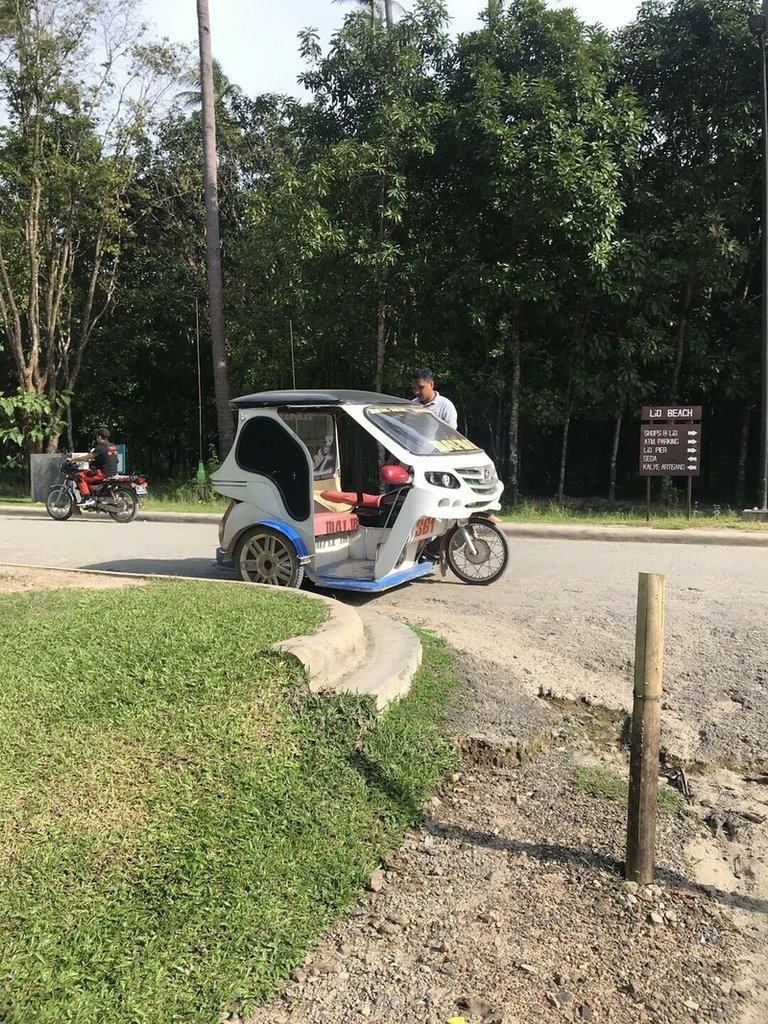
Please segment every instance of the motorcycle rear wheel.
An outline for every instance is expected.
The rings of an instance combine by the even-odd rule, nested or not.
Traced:
[[[69,489],[61,484],[52,488],[46,499],[46,511],[55,521],[64,521],[70,518],[74,510],[74,503],[72,495]]]
[[[105,497],[103,500],[109,515],[115,521],[121,523],[127,523],[132,521],[136,515],[138,510],[138,502],[134,492],[131,488],[123,487],[118,487],[114,489],[113,498]],[[114,509],[108,506],[113,504],[118,507]]]
[[[234,554],[235,568],[243,581],[247,582],[299,588],[304,578],[304,567],[299,561],[294,547],[288,539],[271,528],[258,526],[247,531],[237,543]]]
[[[509,553],[507,542],[502,532],[492,523],[482,517],[472,517],[466,526],[475,549],[474,554],[469,548],[459,527],[454,528],[447,543],[446,556],[450,568],[461,581],[473,585],[487,585],[497,580],[507,568]]]

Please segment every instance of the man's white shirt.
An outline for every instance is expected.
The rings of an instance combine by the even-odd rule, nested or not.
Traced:
[[[435,392],[434,398],[429,402],[423,403],[417,398],[413,399],[411,404],[420,405],[424,408],[429,410],[439,419],[456,430],[458,420],[457,411],[453,403],[448,399]]]

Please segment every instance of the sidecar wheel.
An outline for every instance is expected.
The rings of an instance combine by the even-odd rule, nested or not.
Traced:
[[[295,588],[300,586],[304,576],[304,568],[299,562],[295,548],[289,540],[276,531],[266,527],[255,527],[248,531],[238,540],[234,553],[234,562],[236,569],[242,580],[248,582]]]
[[[493,523],[481,518],[471,518],[466,527],[475,548],[474,552],[470,550],[459,527],[454,528],[448,541],[446,552],[446,558],[451,569],[462,582],[475,585],[487,585],[498,579],[506,569],[509,557],[508,545],[503,534]]]
[[[49,493],[46,499],[46,512],[55,520],[60,521],[64,521],[70,518],[74,509],[74,504],[72,495],[68,488],[63,486],[55,486]]]
[[[114,510],[108,509],[108,513],[113,520],[120,523],[127,523],[132,521],[137,513],[138,507],[138,502],[134,492],[131,488],[123,487],[117,487],[114,491],[114,504],[118,507]]]

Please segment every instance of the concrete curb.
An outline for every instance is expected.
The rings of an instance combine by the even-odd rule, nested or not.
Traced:
[[[326,602],[332,609],[328,619],[314,634],[290,638],[274,645],[272,650],[294,658],[303,666],[311,692],[328,689],[339,690],[339,683],[352,667],[360,665],[366,655],[367,648],[365,631],[360,616],[355,609],[319,595],[306,595]],[[275,590],[285,592],[285,588],[270,587]]]
[[[675,530],[636,526],[602,526],[500,522],[500,529],[509,537],[621,542],[707,544],[757,546],[768,546],[768,530],[762,531],[739,530],[734,528],[712,529],[694,527]],[[221,518],[219,513],[183,513],[148,511],[139,510],[135,522],[164,522],[218,524]],[[38,506],[0,505],[0,515],[22,515],[47,516],[45,509]]]
[[[694,528],[675,530],[646,527],[602,526],[517,523],[502,522],[498,524],[505,535],[510,538],[580,540],[616,542],[699,544],[733,546],[757,546],[768,547],[768,531],[745,531],[729,528],[718,529]]]
[[[415,633],[406,626],[366,609],[358,610],[327,596],[270,585],[259,585],[264,589],[284,595],[295,594],[325,604],[329,616],[313,634],[289,638],[273,645],[271,651],[294,658],[303,667],[310,691],[332,690],[337,691],[351,690],[372,695],[381,709],[391,700],[408,692],[413,677],[421,661],[421,644]],[[228,586],[246,586],[243,581],[104,570],[95,570],[42,565],[5,563],[0,568],[42,570],[66,574],[113,577],[140,580],[183,580]]]
[[[367,656],[364,664],[343,678],[335,689],[374,696],[379,709],[383,709],[388,703],[407,694],[414,676],[420,666],[422,658],[422,645],[416,633],[404,624],[366,608],[359,611],[365,629]]]
[[[218,524],[221,520],[223,514],[215,513],[194,513],[160,512],[140,509],[133,522],[164,522]],[[37,505],[0,505],[0,515],[47,517],[47,513],[44,507]]]

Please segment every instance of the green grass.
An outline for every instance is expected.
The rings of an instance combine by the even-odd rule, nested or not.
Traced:
[[[609,769],[596,766],[576,766],[572,772],[575,786],[594,798],[608,799],[627,807],[629,789],[628,782]],[[660,811],[674,813],[682,812],[685,808],[685,804],[680,794],[666,785],[658,788],[658,806]]]
[[[181,582],[158,582],[142,588],[5,595],[0,598],[0,1017],[7,1024],[210,1023],[227,1008],[263,1001],[338,913],[349,907],[382,852],[396,843],[453,756],[439,726],[443,707],[452,685],[448,655],[440,643],[425,637],[425,659],[410,696],[381,718],[363,697],[310,695],[295,665],[268,652],[275,640],[313,628],[325,610],[300,595]]]
[[[668,510],[652,506],[650,522],[646,521],[646,509],[644,505],[608,507],[593,507],[586,504],[573,505],[566,503],[559,505],[554,501],[542,502],[522,502],[511,508],[505,508],[502,514],[503,520],[509,522],[599,526],[620,525],[658,529],[732,528],[748,531],[768,531],[768,523],[748,522],[743,519],[738,511],[714,506],[705,511],[693,510],[691,520],[687,519],[685,508]]]
[[[32,499],[27,496],[20,496],[15,494],[11,495],[7,494],[0,494],[0,504],[10,504],[14,505],[19,504],[33,504]]]
[[[164,494],[160,492],[155,492],[150,483],[148,493],[142,503],[142,507],[148,511],[185,512],[223,514],[231,500],[215,494],[203,501],[193,496],[187,497],[182,497],[176,494]]]

